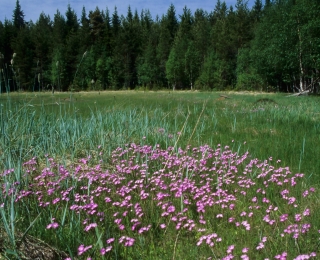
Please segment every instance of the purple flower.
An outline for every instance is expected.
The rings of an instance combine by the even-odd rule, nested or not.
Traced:
[[[300,222],[302,219],[301,214],[295,214],[295,220],[296,222]]]
[[[79,246],[78,249],[78,255],[81,255],[91,248],[92,248],[92,245],[85,247],[83,244]]]
[[[242,251],[242,253],[247,253],[249,250],[249,248],[243,248]]]
[[[227,254],[231,254],[233,251],[235,247],[234,245],[230,245],[227,250]]]
[[[175,207],[172,205],[168,207],[167,210],[168,213],[173,213],[175,211]]]
[[[136,239],[125,236],[122,236],[119,240],[119,243],[121,243],[128,247],[133,246],[133,245],[135,241],[135,240]]]
[[[280,222],[283,222],[287,220],[288,218],[288,214],[284,214],[280,216]]]
[[[162,228],[162,229],[166,228],[166,224],[160,224],[160,228]]]
[[[304,213],[303,211],[303,216],[309,216],[310,214],[310,209],[306,208],[308,209],[305,209]]]
[[[105,255],[106,251],[106,249],[105,248],[101,248],[100,250],[100,254],[103,255]]]
[[[92,223],[90,224],[87,226],[86,226],[84,230],[87,232],[88,231],[92,228],[98,227],[97,226],[97,224],[96,223]]]
[[[59,224],[55,222],[52,223],[46,226],[48,227],[45,228],[49,229],[54,228],[55,229],[59,227]]]

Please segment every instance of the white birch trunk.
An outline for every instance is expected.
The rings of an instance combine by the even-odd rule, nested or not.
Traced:
[[[299,18],[298,21],[298,26],[297,31],[298,29],[299,45],[299,59],[300,75],[300,92],[306,91],[305,90],[305,88],[303,80],[304,80],[304,74],[302,58],[302,42],[300,30],[299,23]]]

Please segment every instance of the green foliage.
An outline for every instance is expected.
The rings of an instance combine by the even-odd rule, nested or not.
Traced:
[[[13,12],[13,24],[17,30],[21,29],[25,26],[24,15],[23,10],[22,12],[21,6],[19,0],[16,0],[16,4],[15,8]]]
[[[216,53],[214,51],[210,51],[207,57],[205,57],[204,63],[202,68],[201,73],[196,83],[196,88],[203,89],[213,89],[215,90],[222,89],[225,84],[223,81],[222,74],[221,76],[222,70],[222,66],[221,62],[217,57]]]
[[[69,4],[64,15],[57,10],[52,22],[47,14],[41,13],[37,22],[24,23],[24,15],[18,0],[12,21],[0,22],[0,51],[4,56],[3,65],[9,67],[13,53],[17,54],[15,65],[15,75],[16,87],[11,81],[10,92],[18,89],[31,90],[44,90],[47,86],[57,84],[57,73],[53,65],[57,60],[57,48],[61,54],[63,78],[62,91],[68,90],[70,85],[74,85],[83,90],[92,88],[91,81],[99,82],[101,89],[133,89],[142,85],[151,88],[168,88],[191,89],[195,87],[203,89],[265,89],[269,86],[280,91],[307,90],[318,91],[319,83],[320,46],[319,33],[319,5],[317,1],[298,0],[268,1],[255,0],[253,7],[249,9],[247,1],[237,0],[235,6],[227,6],[226,2],[218,0],[213,11],[208,13],[198,8],[193,14],[186,5],[178,18],[174,5],[170,5],[166,13],[153,19],[148,9],[142,10],[140,15],[129,7],[126,16],[119,16],[116,7],[111,15],[107,7],[105,11],[98,8],[87,13],[83,7],[80,20]],[[85,51],[90,51],[87,61],[79,66]],[[77,73],[77,78],[75,83],[73,78]]]
[[[258,75],[257,70],[252,64],[252,59],[251,55],[252,55],[249,48],[244,48],[239,50],[238,58],[237,63],[237,80],[236,89],[239,90],[261,91],[266,91],[266,89],[264,89],[265,84],[263,80],[259,74]]]
[[[63,85],[65,84],[64,78],[65,72],[65,63],[64,59],[63,50],[58,47],[56,47],[53,51],[51,67],[51,80],[52,84],[55,89],[56,90],[60,91],[63,89]]]
[[[319,16],[315,14],[320,11],[318,1],[308,1],[300,0],[295,2],[289,1],[280,1],[273,4],[268,7],[264,16],[260,23],[257,27],[256,36],[253,41],[253,58],[254,66],[258,69],[258,73],[267,80],[268,84],[276,86],[281,86],[282,90],[288,89],[292,90],[292,86],[296,90],[305,90],[309,84],[313,84],[313,79],[318,77],[317,66],[319,47],[319,38],[316,36],[319,31]]]

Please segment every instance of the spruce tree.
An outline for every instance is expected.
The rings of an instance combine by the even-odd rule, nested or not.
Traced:
[[[16,4],[15,8],[13,12],[13,23],[16,29],[20,29],[24,27],[25,26],[24,15],[25,17],[23,10],[22,12],[21,6],[19,0],[16,0]]]

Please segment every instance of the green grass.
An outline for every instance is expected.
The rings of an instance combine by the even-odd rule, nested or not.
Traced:
[[[318,198],[315,194],[309,202],[301,197],[301,192],[310,187],[319,188],[320,150],[320,106],[318,97],[287,97],[282,94],[231,93],[203,92],[174,92],[170,91],[150,92],[128,91],[124,92],[56,93],[13,93],[0,95],[0,171],[14,168],[13,174],[1,178],[6,186],[19,182],[20,190],[36,181],[32,179],[48,167],[57,174],[58,168],[52,164],[51,158],[68,169],[81,158],[91,157],[90,165],[100,164],[102,168],[112,170],[115,165],[111,158],[114,150],[132,143],[151,145],[155,150],[157,143],[162,150],[173,146],[172,154],[179,154],[179,148],[198,147],[206,144],[213,148],[229,146],[232,151],[241,154],[249,151],[249,160],[256,158],[281,167],[290,167],[291,172],[306,174],[293,193],[304,206],[311,208],[314,213],[312,226],[315,230],[319,224],[316,211]],[[100,234],[118,234],[116,228],[112,226],[113,218],[107,218],[110,224],[96,229],[94,235],[82,240],[88,234],[82,230],[81,223],[86,215],[78,215],[68,210],[69,204],[50,207],[44,210],[32,199],[23,202],[22,206],[15,206],[13,202],[18,193],[11,193],[11,196],[1,198],[6,207],[1,211],[4,228],[0,232],[7,234],[5,241],[8,251],[4,255],[15,255],[17,229],[21,233],[27,233],[55,246],[68,253],[76,254],[76,249],[81,243],[93,244],[96,251],[101,247]],[[186,231],[177,232],[174,227],[162,234],[158,228],[150,235],[140,238],[140,247],[115,248],[119,251],[113,253],[120,259],[134,259],[150,257],[157,259],[195,259],[199,254],[203,257],[213,252],[201,247],[192,247],[202,235],[194,232],[190,238]],[[61,182],[61,189],[86,187],[85,194],[97,188],[96,184],[84,179],[79,181],[74,176]],[[154,207],[154,203],[146,201],[142,206],[148,216],[145,224],[159,225],[159,213]],[[123,159],[127,161],[134,157],[141,165],[150,163],[149,168],[158,169],[162,165],[136,154],[130,155],[125,153]],[[52,216],[56,218],[67,228],[56,232],[44,230]],[[223,241],[221,248],[216,250],[217,258],[223,257],[223,251],[229,245],[236,243],[239,235],[236,229],[232,230],[236,236]],[[24,178],[25,169],[21,164],[37,156],[31,178]],[[276,195],[279,191],[278,187],[269,187],[271,201],[276,204],[281,202]],[[214,220],[208,220],[209,230],[215,232],[220,226]],[[287,250],[293,255],[301,252],[298,245],[286,240],[294,249]],[[238,213],[246,209],[250,202],[240,199]],[[198,181],[197,177],[186,171],[180,175]],[[253,182],[260,171],[259,167],[249,175]],[[269,251],[280,253],[275,240]],[[285,206],[281,210],[295,214],[300,212]],[[171,198],[174,205],[180,208],[180,199]],[[247,234],[240,234],[240,241],[250,240]],[[275,229],[268,227],[264,230],[271,236]],[[198,219],[197,213],[192,211],[188,217]],[[209,213],[213,216],[220,212],[213,208]],[[240,165],[238,169],[240,176],[245,167]],[[3,187],[6,195],[10,193],[10,188]],[[228,224],[221,222],[221,227],[229,228]],[[152,174],[145,176],[147,184]],[[45,181],[57,181],[55,176]],[[260,254],[267,258],[268,251]],[[319,248],[311,244],[308,249]],[[258,243],[257,237],[251,243]],[[305,240],[301,245],[311,243]],[[177,167],[177,172],[181,172],[181,167]],[[256,196],[253,190],[249,195]],[[255,226],[257,234],[261,231]]]
[[[265,160],[271,156],[275,159],[281,159],[284,165],[289,165],[295,171],[305,172],[314,182],[317,178],[320,162],[317,158],[320,153],[320,146],[316,145],[320,139],[320,106],[318,97],[293,97],[289,98],[282,94],[242,94],[230,93],[230,99],[224,99],[220,97],[220,93],[184,92],[125,92],[77,93],[71,94],[65,93],[52,95],[40,93],[10,94],[9,101],[6,95],[0,97],[1,108],[0,112],[2,137],[0,143],[1,151],[1,168],[9,168],[34,156],[42,157],[46,154],[70,159],[87,155],[94,151],[98,145],[102,145],[110,151],[120,145],[132,142],[142,142],[142,137],[146,137],[145,143],[158,143],[164,146],[172,145],[175,141],[177,131],[184,133],[179,140],[178,146],[184,147],[188,144],[195,146],[205,143],[215,147],[218,143],[225,145],[232,144],[235,149],[249,150],[252,156]],[[275,102],[259,102],[263,98],[271,99]],[[159,133],[159,128],[164,128],[165,134]],[[168,134],[173,134],[173,139],[168,138]]]

